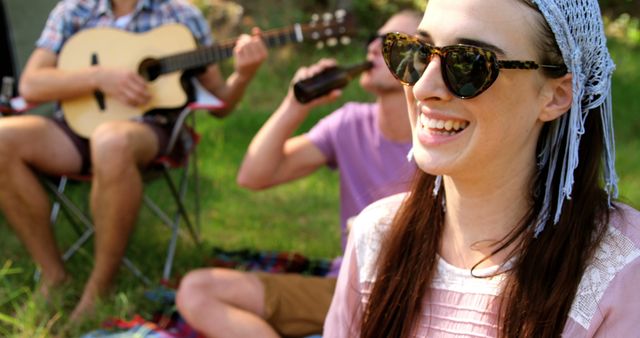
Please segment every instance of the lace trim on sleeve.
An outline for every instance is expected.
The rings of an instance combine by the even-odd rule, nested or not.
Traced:
[[[570,311],[569,316],[585,329],[589,328],[591,320],[599,309],[599,303],[604,293],[615,276],[619,272],[629,263],[640,256],[640,249],[627,237],[621,232],[613,226],[609,226],[607,233],[595,254],[593,262],[590,263],[585,272],[578,287],[578,290]]]

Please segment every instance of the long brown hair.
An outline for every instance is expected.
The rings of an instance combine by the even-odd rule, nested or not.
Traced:
[[[502,250],[511,243],[518,243],[509,258],[514,263],[507,275],[500,298],[499,337],[558,337],[562,333],[581,278],[605,232],[610,212],[607,194],[600,185],[600,161],[603,150],[603,132],[599,111],[591,111],[587,118],[579,152],[579,165],[575,171],[572,199],[565,201],[559,221],[554,225],[552,216],[538,236],[534,236],[532,224],[536,223],[542,208],[546,173],[551,170],[548,165],[539,169],[532,180],[529,191],[530,209],[523,219],[514,221],[515,228],[492,254]],[[411,187],[412,192],[398,212],[382,245],[378,262],[376,280],[361,322],[361,338],[388,337],[407,337],[412,331],[422,309],[423,296],[429,297],[428,291],[436,270],[436,259],[444,227],[443,188],[435,198],[431,193],[436,177],[419,171]],[[553,48],[540,48],[545,54],[540,56],[543,61],[562,61],[561,54],[549,27],[540,14],[539,45]],[[551,121],[543,127],[539,140],[544,140],[550,129]],[[561,166],[554,168],[554,185],[558,184]],[[553,196],[552,207],[558,197],[557,189],[552,189]],[[534,8],[529,0],[520,0]],[[539,141],[538,153],[544,145]],[[552,77],[563,74],[546,74]],[[564,145],[564,140],[558,140],[559,144]]]

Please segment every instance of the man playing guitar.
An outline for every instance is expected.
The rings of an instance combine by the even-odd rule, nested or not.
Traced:
[[[51,118],[34,115],[0,118],[0,209],[42,271],[40,290],[46,297],[51,288],[61,286],[68,278],[49,223],[50,203],[37,174],[55,175],[92,173],[91,207],[95,228],[95,263],[82,295],[70,317],[71,321],[91,312],[97,299],[108,291],[122,258],[142,200],[142,183],[140,170],[165,150],[171,126],[145,116],[139,120],[112,121],[101,124],[86,138],[80,137],[70,130],[61,116]],[[129,106],[141,106],[153,99],[148,82],[135,71],[105,66],[97,62],[89,66],[71,70],[58,69],[59,54],[66,41],[75,34],[86,29],[98,27],[112,27],[141,34],[168,23],[179,23],[188,27],[199,45],[212,45],[208,23],[197,9],[185,0],[61,0],[51,12],[40,38],[23,71],[19,87],[21,96],[30,102],[62,101],[99,92]],[[217,65],[210,65],[196,77],[205,88],[226,103],[225,108],[215,114],[221,117],[227,115],[241,98],[246,87],[267,55],[267,50],[260,36],[260,31],[255,27],[253,34],[240,36],[234,48],[234,71],[225,81]],[[175,43],[166,38],[165,44]],[[121,50],[120,54],[125,55],[128,50]]]

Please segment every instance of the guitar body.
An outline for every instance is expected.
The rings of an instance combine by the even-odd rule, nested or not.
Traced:
[[[82,31],[69,38],[59,55],[58,68],[66,70],[74,70],[89,67],[96,61],[101,66],[132,70],[137,72],[141,62],[149,58],[159,58],[193,50],[197,48],[195,40],[188,28],[180,24],[167,24],[144,33],[132,33],[113,28],[101,27]],[[92,94],[62,101],[62,111],[70,127],[79,135],[88,138],[96,127],[104,122],[135,119],[154,109],[163,109],[178,108],[187,104],[187,96],[182,87],[181,78],[182,72],[165,73],[147,84],[152,97],[146,105],[138,106],[131,106],[105,95],[103,110],[96,96]]]
[[[146,105],[133,107],[98,92],[81,97],[61,101],[63,113],[68,124],[78,135],[89,138],[98,125],[106,122],[135,119],[152,110],[157,113],[182,107],[190,100],[185,90],[189,90],[190,82],[182,79],[183,71],[195,70],[231,57],[236,43],[235,39],[217,43],[211,46],[198,48],[196,41],[187,27],[177,23],[164,25],[144,33],[132,33],[114,28],[98,27],[81,31],[70,38],[65,44],[59,55],[58,68],[71,71],[85,68],[95,65],[130,70],[142,75],[147,81],[152,99]],[[328,46],[336,45],[339,36],[346,37],[353,32],[353,19],[343,10],[337,10],[335,16],[325,13],[320,22],[320,16],[316,14],[312,16],[312,22],[305,25],[295,24],[288,28],[263,31],[261,35],[267,47],[281,46],[290,43],[313,41],[319,46],[326,40]]]

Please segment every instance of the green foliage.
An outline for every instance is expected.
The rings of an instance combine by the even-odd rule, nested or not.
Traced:
[[[632,16],[626,13],[623,13],[614,20],[612,20],[608,17],[604,16],[604,20],[606,32],[609,37],[614,38],[627,44],[638,46],[640,45],[640,18]]]
[[[427,2],[423,0],[396,0],[392,1],[384,0],[352,0],[352,11],[356,16],[363,30],[370,32],[374,32],[392,15],[404,9],[415,9],[423,12]]]
[[[636,0],[599,0],[600,7],[603,13],[608,16],[612,16],[616,17],[624,13],[627,13],[633,16],[640,17],[640,3]]]
[[[640,207],[640,157],[637,150],[640,146],[640,139],[637,132],[640,128],[640,115],[638,111],[640,104],[640,97],[638,93],[638,83],[640,83],[640,45],[630,46],[623,41],[612,39],[609,42],[609,48],[616,66],[616,70],[613,75],[612,91],[614,119],[616,138],[616,161],[617,169],[620,179],[620,193],[622,200],[638,208]]]
[[[253,26],[258,26],[264,30],[288,26],[294,23],[309,23],[313,14],[333,13],[338,9],[347,9],[352,15],[355,20],[356,39],[364,39],[374,32],[391,16],[401,10],[408,9],[424,10],[427,1],[419,0],[356,0],[350,1],[332,0],[308,2],[303,2],[292,0],[282,0],[263,2],[244,0],[229,1],[211,0],[193,0],[209,20],[214,28],[214,34],[219,38],[227,38],[234,37],[244,32],[249,32]],[[233,19],[237,13],[244,14],[242,20]]]

